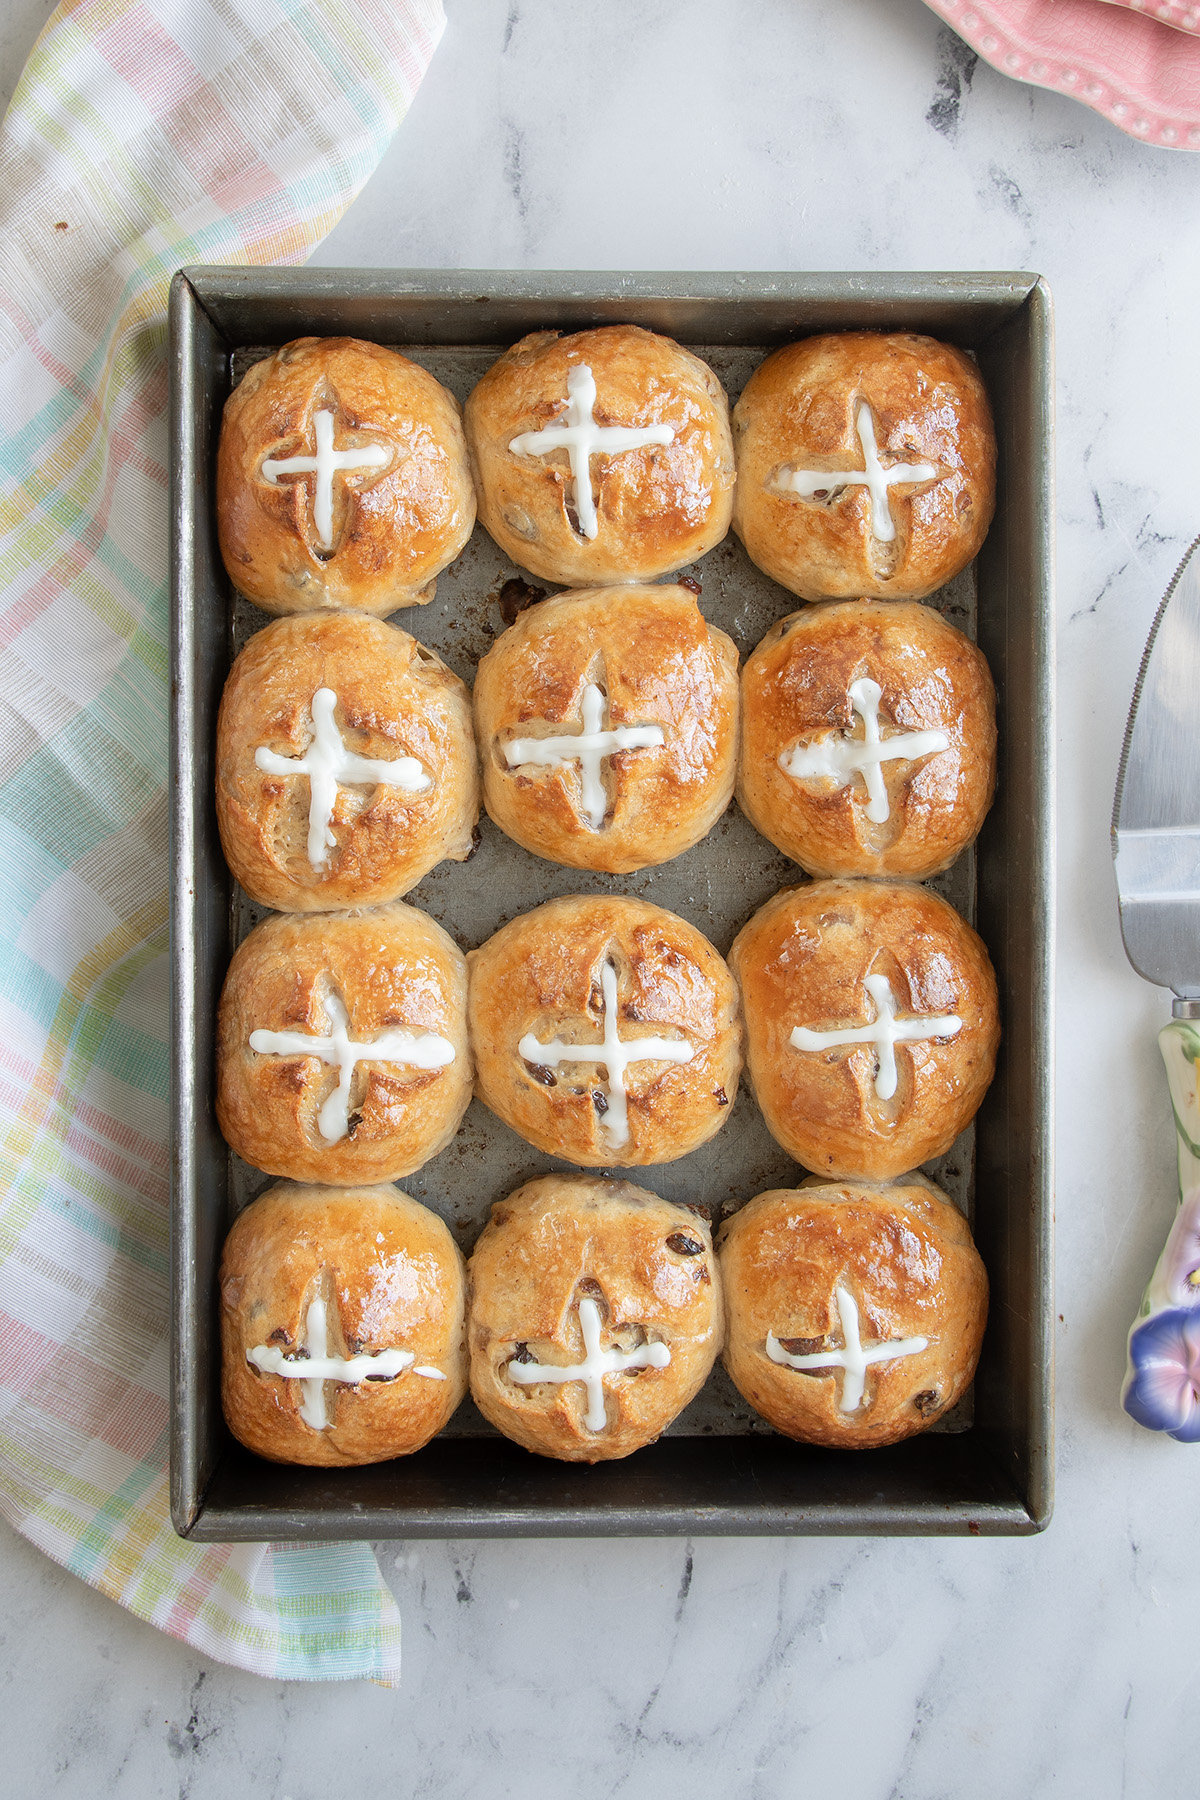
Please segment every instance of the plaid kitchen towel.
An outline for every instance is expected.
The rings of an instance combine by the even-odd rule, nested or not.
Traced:
[[[109,1596],[208,1655],[275,1678],[399,1680],[399,1614],[368,1546],[191,1546],[173,1536],[167,1503],[168,1263],[167,665],[166,310],[170,274],[185,262],[297,263],[310,253],[371,175],[419,84],[444,25],[440,0],[64,0],[40,36],[0,133],[0,1183],[0,1508],[28,1539]]]

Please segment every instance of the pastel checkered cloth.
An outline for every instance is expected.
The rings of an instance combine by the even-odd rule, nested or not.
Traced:
[[[399,1680],[400,1617],[368,1546],[192,1546],[175,1538],[168,1519],[168,1019],[166,773],[168,750],[166,307],[169,276],[185,262],[298,263],[310,253],[371,175],[420,82],[444,25],[440,0],[64,0],[40,37],[0,133],[0,827],[0,1508],[27,1538],[96,1588],[206,1654],[276,1678]]]

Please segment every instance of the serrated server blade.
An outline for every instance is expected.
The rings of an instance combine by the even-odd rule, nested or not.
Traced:
[[[1132,965],[1145,978],[1185,996],[1200,996],[1200,555],[1200,538],[1190,547],[1164,597],[1151,630],[1131,704],[1114,803],[1112,838],[1124,945]]]

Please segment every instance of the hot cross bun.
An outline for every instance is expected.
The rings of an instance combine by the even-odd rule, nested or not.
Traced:
[[[512,561],[545,579],[576,588],[655,579],[690,564],[724,539],[730,524],[734,471],[727,398],[712,369],[672,340],[639,327],[616,324],[563,337],[553,331],[536,332],[518,342],[487,372],[466,401],[465,419],[483,524]]]
[[[381,615],[433,598],[437,574],[456,557],[469,538],[475,520],[475,498],[457,401],[432,375],[400,353],[360,339],[311,337],[294,340],[251,368],[226,403],[218,453],[216,499],[220,546],[229,577],[238,590],[266,611],[278,614],[341,607]]]
[[[831,880],[782,891],[757,912],[734,941],[729,960],[741,990],[746,1017],[748,1070],[763,1117],[776,1139],[809,1170],[838,1177],[887,1180],[945,1152],[975,1114],[992,1079],[1000,1034],[996,980],[982,940],[945,900],[915,883]]]
[[[322,911],[389,902],[413,887],[443,857],[461,861],[471,854],[480,800],[469,695],[463,683],[436,657],[400,628],[363,615],[325,612],[279,619],[253,635],[234,663],[222,699],[217,732],[217,813],[223,848],[233,873],[255,901],[279,910]]]
[[[598,895],[561,897],[513,920],[470,955],[469,1017],[477,1056],[478,1097],[507,1124],[536,1147],[585,1167],[627,1167],[675,1160],[704,1143],[721,1127],[735,1098],[741,1060],[741,1031],[736,991],[728,969],[712,945],[687,921],[639,899]]]
[[[705,623],[693,593],[682,586],[662,585],[563,593],[530,608],[501,636],[479,665],[474,696],[487,811],[502,830],[535,854],[576,867],[623,873],[668,861],[700,840],[726,808],[732,795],[738,730],[737,651],[729,637]]]
[[[471,1096],[472,1070],[466,1025],[466,964],[456,944],[438,924],[410,906],[395,903],[357,913],[272,915],[252,931],[234,955],[220,999],[217,1044],[217,1119],[223,1134],[240,1157],[269,1174],[332,1184],[395,1179],[421,1166],[450,1142]]]
[[[777,349],[751,376],[733,412],[738,479],[733,524],[755,564],[804,600],[850,597],[918,599],[933,592],[969,563],[983,542],[994,511],[996,447],[990,404],[977,367],[962,350],[918,334],[857,331],[808,338]]]
[[[845,601],[807,607],[775,625],[747,660],[742,676],[743,730],[738,782],[738,802],[757,829],[812,874],[820,876],[890,875],[922,880],[946,867],[978,833],[991,801],[995,778],[995,698],[991,675],[981,651],[930,607],[913,602]]]
[[[220,1273],[223,1411],[232,1433],[247,1447],[272,1461],[327,1466],[373,1463],[411,1453],[423,1446],[449,1419],[467,1392],[464,1260],[442,1220],[393,1186],[346,1188],[279,1185],[266,1191],[239,1216],[225,1243]]]
[[[719,1275],[708,1225],[699,1215],[625,1181],[553,1176],[533,1181],[495,1205],[468,1265],[471,1393],[483,1415],[510,1439],[539,1454],[589,1463],[623,1457],[656,1439],[703,1385],[720,1348],[723,1330]]]
[[[808,1181],[798,1190],[772,1190],[752,1200],[723,1225],[718,1240],[727,1311],[726,1369],[747,1401],[784,1435],[832,1448],[868,1448],[890,1444],[928,1428],[958,1403],[974,1375],[986,1323],[989,1282],[965,1219],[934,1184],[915,1174],[896,1184]]]

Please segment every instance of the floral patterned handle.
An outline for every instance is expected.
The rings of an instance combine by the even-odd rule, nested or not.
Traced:
[[[1186,1442],[1200,1442],[1200,1102],[1197,1091],[1200,1068],[1200,1017],[1176,1017],[1158,1036],[1167,1074],[1177,1135],[1180,1205],[1129,1336],[1127,1373],[1121,1399],[1125,1410],[1140,1424]],[[1177,1009],[1200,1012],[1194,1002],[1176,1002]]]

